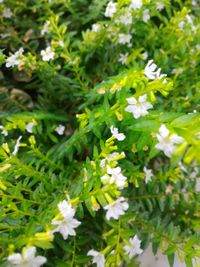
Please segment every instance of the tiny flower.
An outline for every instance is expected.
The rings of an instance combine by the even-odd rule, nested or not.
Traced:
[[[124,152],[118,153],[119,152],[115,152],[109,155],[109,156],[104,159],[103,158],[100,162],[100,166],[103,171],[106,165],[106,161],[107,163],[114,162],[112,163],[117,164],[117,161],[115,160],[116,158],[121,159],[125,157],[125,153]]]
[[[130,44],[130,43],[132,36],[129,34],[122,34],[124,33],[120,34],[119,35],[118,43],[121,44]]]
[[[118,3],[109,2],[106,8],[105,15],[107,17],[108,17],[112,18],[116,12],[118,10],[116,8],[117,4]]]
[[[61,40],[58,41],[58,42],[61,47],[64,47],[64,42]]]
[[[140,118],[142,116],[146,116],[148,113],[148,109],[149,109],[153,108],[152,104],[146,101],[147,97],[146,93],[145,95],[140,96],[137,101],[134,97],[128,98],[126,99],[129,104],[125,109],[126,112],[132,113],[133,117],[136,119]]]
[[[82,223],[78,221],[79,220],[73,218],[75,214],[75,209],[72,208],[70,203],[69,203],[65,200],[58,204],[58,208],[62,217],[62,220],[52,220],[52,224],[55,225],[57,225],[57,228],[52,231],[53,233],[58,232],[62,235],[64,240],[66,240],[70,234],[70,236],[75,236],[76,234],[77,233],[73,230],[76,228]]]
[[[41,54],[43,61],[49,61],[54,58],[55,54],[54,50],[53,52],[51,48],[52,47],[47,47],[46,50],[42,50],[41,53]]]
[[[184,21],[180,21],[178,25],[178,27],[182,30],[183,30],[185,23]]]
[[[5,0],[0,0],[0,3],[3,3],[4,1]]]
[[[169,131],[163,123],[159,129],[159,134],[156,134],[156,136],[159,142],[155,147],[159,150],[163,151],[164,153],[167,157],[171,157],[172,155],[176,150],[176,146],[174,145],[182,143],[184,140],[184,139],[176,134],[170,135],[170,133]]]
[[[2,134],[5,136],[9,135],[8,134],[8,131],[4,129],[4,126],[2,125],[0,125],[0,129],[2,130]]]
[[[146,8],[143,12],[143,21],[146,22],[150,19],[149,10],[147,9]]]
[[[146,185],[149,181],[151,181],[152,176],[153,178],[152,170],[150,169],[146,169],[148,168],[144,167],[143,170],[145,174],[145,181]]]
[[[110,168],[110,166],[107,166],[107,174],[101,177],[101,181],[104,183],[109,182],[111,184],[116,184],[116,185],[119,189],[123,189],[125,187],[127,179],[128,178],[124,176],[121,172],[121,168],[119,167],[114,168]]]
[[[174,74],[182,74],[183,73],[183,69],[181,68],[174,68],[176,69],[172,69],[171,73]]]
[[[101,26],[102,25],[95,23],[97,24],[93,24],[92,27],[92,31],[94,32],[98,32],[100,30]]]
[[[7,259],[8,261],[8,262],[17,267],[39,267],[45,263],[46,263],[47,259],[45,257],[41,256],[35,256],[36,252],[36,248],[33,246],[31,247],[26,248],[28,249],[23,249],[22,254],[18,253],[9,255]]]
[[[119,133],[119,132],[118,128],[116,128],[113,126],[111,126],[110,129],[113,136],[115,138],[119,141],[123,141],[126,137],[123,133]]]
[[[123,65],[127,63],[128,55],[128,53],[124,54],[120,53],[120,55],[119,62]]]
[[[2,16],[5,18],[11,18],[13,14],[11,10],[9,9],[11,8],[5,8],[3,11]]]
[[[29,122],[26,126],[26,130],[27,132],[32,133],[33,131],[33,127],[37,124],[34,122]]]
[[[126,253],[127,254],[128,254],[130,259],[132,259],[135,255],[139,255],[144,251],[140,248],[141,242],[142,241],[138,239],[137,235],[133,236],[135,237],[129,239],[129,245],[125,245],[124,248],[124,249]]]
[[[164,9],[165,6],[164,5],[162,2],[157,2],[156,5],[156,9],[160,11]]]
[[[116,220],[118,220],[118,218],[122,215],[124,215],[126,210],[127,210],[129,206],[127,201],[125,201],[124,197],[121,197],[119,198],[115,201],[110,204],[106,205],[104,208],[106,211],[107,209],[106,215],[106,219],[109,220],[111,219],[109,218],[112,218]]]
[[[7,68],[12,67],[16,66],[14,65],[19,65],[21,61],[20,58],[22,55],[24,51],[24,50],[25,49],[21,48],[12,55],[6,59],[6,66]]]
[[[121,16],[121,20],[120,20],[122,24],[127,25],[133,24],[132,23],[132,16],[130,12],[126,11],[124,15]]]
[[[15,156],[17,153],[19,149],[20,143],[21,138],[22,140],[22,136],[20,136],[17,140],[13,151],[12,154],[13,155]]]
[[[57,126],[55,130],[59,135],[63,135],[65,130],[65,126],[64,126],[60,124],[60,125]]]
[[[50,22],[49,20],[47,21],[46,22],[43,26],[42,30],[41,31],[41,35],[43,36],[46,34],[44,33],[49,33],[50,32],[48,28],[49,28]]]
[[[133,10],[140,9],[142,6],[142,0],[131,0],[130,10],[131,9],[135,9]]]
[[[96,263],[97,265],[97,267],[104,267],[105,265],[105,258],[104,254],[101,253],[92,249],[93,250],[88,251],[87,255],[90,256],[91,256],[93,257],[92,262],[92,263]]]
[[[146,60],[148,57],[148,53],[146,52],[145,51],[142,55],[143,60]]]
[[[163,79],[161,78],[166,77],[166,74],[161,74],[161,70],[160,67],[157,71],[156,68],[157,70],[157,66],[154,62],[153,64],[153,60],[149,60],[146,66],[145,65],[145,69],[144,72],[145,76],[151,80],[153,80],[157,78],[158,79]]]

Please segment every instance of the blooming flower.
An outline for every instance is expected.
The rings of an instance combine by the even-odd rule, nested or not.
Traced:
[[[156,9],[160,11],[164,9],[164,3],[160,2],[156,2]]]
[[[143,170],[145,174],[145,181],[146,185],[149,181],[151,181],[152,176],[153,178],[152,170],[150,169],[146,169],[148,168],[144,167]]]
[[[42,30],[41,31],[41,35],[43,36],[46,34],[44,33],[49,33],[50,32],[48,28],[50,24],[50,21],[49,20],[47,21],[46,22],[43,26]]]
[[[55,225],[57,225],[57,228],[53,230],[53,233],[58,232],[63,236],[64,240],[66,240],[67,239],[69,235],[74,236],[76,235],[76,231],[75,233],[74,228],[76,228],[82,223],[77,220],[73,218],[75,214],[75,209],[72,208],[70,203],[69,203],[65,200],[58,204],[58,208],[62,217],[62,220],[52,220],[52,224]]]
[[[100,162],[100,166],[103,171],[106,165],[106,162],[109,163],[112,161],[115,165],[117,162],[118,161],[114,160],[116,157],[123,158],[125,157],[125,153],[124,152],[118,153],[119,152],[115,152],[109,155],[109,156],[104,159],[103,158]]]
[[[46,50],[42,50],[41,53],[43,61],[49,61],[54,58],[55,54],[55,52],[51,50],[53,49],[51,47],[47,47]]]
[[[33,131],[33,127],[37,124],[34,122],[29,122],[26,126],[26,130],[27,132],[32,133]]]
[[[61,47],[64,47],[64,42],[61,40],[58,41],[58,42]]]
[[[146,8],[143,12],[143,21],[146,22],[150,19],[149,10],[147,9]]]
[[[124,215],[126,210],[127,210],[129,206],[127,201],[125,201],[124,197],[121,197],[119,198],[115,201],[110,204],[106,205],[104,208],[106,211],[107,209],[106,215],[106,219],[109,220],[111,219],[109,218],[114,218],[116,220],[122,215]]]
[[[120,55],[119,62],[123,65],[127,63],[128,55],[128,53],[124,54],[120,53]]]
[[[15,156],[17,153],[19,149],[20,143],[20,141],[22,137],[21,135],[17,140],[13,151],[12,154],[13,155]]]
[[[4,126],[2,125],[0,125],[0,129],[2,130],[2,134],[5,136],[9,135],[8,134],[8,131],[4,129]]]
[[[119,36],[118,43],[123,44],[130,44],[130,43],[132,36],[129,34],[124,34],[123,33],[119,34]]]
[[[107,6],[106,8],[105,15],[107,17],[108,17],[112,18],[116,12],[118,10],[116,9],[117,3],[114,3],[110,1]]]
[[[136,234],[134,237],[129,239],[129,245],[125,245],[124,248],[124,249],[126,253],[127,254],[128,254],[130,259],[131,259],[136,255],[140,255],[143,251],[140,247],[141,242],[138,238]]]
[[[65,126],[64,126],[60,124],[60,125],[57,126],[55,130],[59,135],[63,135],[65,130]]]
[[[154,62],[153,64],[153,60],[149,60],[146,66],[145,65],[145,69],[144,72],[145,76],[151,80],[153,80],[157,78],[158,79],[163,79],[161,78],[166,77],[166,74],[162,74],[160,73],[161,71],[160,67],[157,71],[156,68],[157,70],[157,66]]]
[[[110,168],[109,164],[107,167],[107,174],[101,177],[101,181],[104,182],[109,182],[111,184],[116,184],[116,185],[119,189],[123,189],[124,188],[126,183],[127,177],[124,176],[121,172],[121,168],[119,167],[114,168]]]
[[[176,151],[176,146],[174,145],[182,143],[184,140],[184,139],[176,134],[170,135],[170,133],[169,131],[163,123],[159,129],[159,134],[156,134],[157,140],[158,138],[159,143],[157,143],[155,147],[159,150],[163,151],[164,153],[167,157],[171,157],[174,152]]]
[[[126,11],[124,15],[121,16],[121,20],[120,20],[122,24],[127,25],[133,24],[132,23],[132,16],[130,12]]]
[[[104,267],[105,265],[105,256],[101,253],[92,249],[93,250],[88,251],[87,255],[90,256],[92,256],[92,258],[93,256],[92,263],[96,263],[97,265],[97,267]]]
[[[110,129],[113,136],[115,138],[119,141],[123,141],[126,137],[123,133],[119,133],[119,132],[118,128],[116,128],[113,126],[111,126]]]
[[[148,114],[148,109],[149,109],[153,108],[152,104],[146,101],[147,97],[146,93],[145,95],[140,96],[137,101],[134,97],[131,97],[126,99],[129,104],[125,109],[126,112],[132,113],[134,118],[137,119]]]
[[[41,256],[35,256],[36,252],[36,248],[33,246],[26,249],[23,249],[22,254],[18,253],[9,255],[7,259],[13,265],[17,267],[39,267],[44,264],[47,260],[45,257]]]
[[[100,30],[101,26],[102,25],[95,23],[97,24],[93,24],[92,27],[92,31],[94,32],[98,32]]]
[[[10,8],[5,8],[3,11],[2,16],[5,18],[11,18],[13,14]]]
[[[130,8],[136,10],[136,9],[140,9],[142,6],[142,0],[131,0]]]
[[[148,53],[146,52],[145,51],[142,55],[143,60],[146,60],[148,57]]]
[[[12,55],[6,59],[6,66],[7,68],[12,67],[16,66],[14,65],[19,65],[20,63],[20,58],[24,51],[24,50],[25,49],[21,48]]]

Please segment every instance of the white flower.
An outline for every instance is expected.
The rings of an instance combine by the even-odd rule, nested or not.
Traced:
[[[70,203],[69,203],[65,200],[58,204],[58,208],[62,217],[62,220],[52,220],[52,224],[58,226],[57,228],[53,230],[53,233],[58,232],[62,235],[64,240],[66,240],[67,239],[69,235],[74,236],[76,235],[76,231],[75,233],[74,228],[76,228],[82,223],[78,221],[79,220],[73,218],[75,214],[75,209],[72,208]]]
[[[153,60],[149,60],[146,66],[145,65],[145,69],[144,72],[145,76],[151,80],[153,80],[157,78],[158,79],[163,79],[161,78],[168,76],[165,74],[161,74],[161,70],[160,67],[157,71],[156,68],[157,70],[157,66],[154,62],[153,64]]]
[[[65,130],[65,126],[64,126],[60,124],[60,125],[57,126],[55,130],[59,135],[63,135]]]
[[[13,155],[15,156],[17,153],[19,149],[20,143],[21,138],[22,140],[22,136],[20,136],[17,140],[13,151],[12,154]]]
[[[136,10],[136,9],[140,9],[142,6],[142,0],[131,0],[131,3],[130,8]]]
[[[107,17],[108,17],[112,18],[116,12],[118,10],[116,8],[117,4],[118,3],[109,2],[106,8],[105,15]]]
[[[120,53],[120,55],[119,62],[123,65],[127,63],[128,55],[128,53],[124,54]]]
[[[0,3],[3,3],[4,1],[5,0],[0,0]]]
[[[2,16],[5,18],[11,18],[13,14],[10,8],[5,8],[3,11]]]
[[[49,28],[50,22],[49,20],[47,21],[46,22],[43,26],[42,30],[41,31],[41,35],[43,36],[46,34],[44,33],[49,33],[50,32],[48,28]]]
[[[104,183],[109,182],[111,184],[116,184],[116,185],[119,189],[123,189],[125,186],[127,179],[128,178],[124,176],[121,172],[121,168],[119,167],[114,168],[110,168],[110,166],[107,166],[107,174],[101,177],[101,181]]]
[[[0,129],[2,130],[2,134],[5,136],[9,135],[8,134],[8,131],[4,129],[4,126],[2,125],[0,125]]]
[[[106,205],[104,208],[106,211],[107,209],[106,215],[106,219],[109,220],[111,219],[109,218],[114,218],[116,220],[122,215],[124,215],[126,210],[127,210],[129,206],[127,201],[125,201],[124,197],[121,197],[119,198],[115,201],[110,204]]]
[[[121,33],[120,35],[119,33],[118,43],[123,44],[130,44],[130,43],[132,36],[129,34],[125,34]]]
[[[52,47],[47,47],[46,50],[42,50],[41,53],[43,62],[44,61],[49,61],[54,58],[55,54],[54,50],[53,52],[51,48]]]
[[[26,249],[23,249],[22,254],[18,253],[9,255],[7,259],[11,264],[17,267],[39,267],[45,263],[46,263],[47,259],[45,257],[41,256],[35,256],[36,250],[37,249],[33,246]]]
[[[116,128],[113,126],[111,126],[110,129],[113,136],[115,138],[119,141],[123,141],[126,137],[123,133],[119,133],[119,132],[118,128]]]
[[[100,30],[101,26],[102,25],[95,23],[97,24],[93,24],[92,27],[92,31],[94,32],[98,32]]]
[[[143,21],[146,22],[150,19],[149,10],[147,9],[146,8],[143,12]]]
[[[141,242],[138,238],[136,234],[134,237],[129,239],[129,245],[125,245],[124,248],[124,249],[126,253],[127,254],[128,254],[130,259],[131,259],[136,255],[140,255],[143,251],[140,247]]]
[[[64,42],[61,40],[58,41],[58,42],[61,47],[64,47]]]
[[[26,130],[27,132],[32,133],[33,131],[33,127],[37,124],[34,122],[29,122],[26,126]]]
[[[174,74],[182,74],[183,73],[183,69],[181,68],[174,68],[176,69],[172,69],[171,73]]]
[[[164,9],[165,6],[164,5],[162,2],[156,2],[156,9],[160,11]]]
[[[15,52],[15,53],[6,59],[6,66],[7,68],[12,67],[16,66],[14,65],[19,65],[20,63],[20,58],[22,55],[24,51],[23,47],[22,49],[21,47],[19,50]]]
[[[153,178],[152,170],[150,169],[146,169],[148,168],[144,167],[143,170],[145,174],[145,181],[146,185],[149,181],[151,181],[152,176]]]
[[[105,256],[101,253],[92,249],[93,250],[88,251],[87,255],[90,256],[92,256],[92,258],[93,256],[92,263],[96,263],[97,265],[97,267],[104,267],[105,265]]]
[[[170,135],[170,133],[169,131],[163,123],[159,129],[159,134],[156,134],[156,136],[159,142],[155,147],[159,150],[163,151],[164,153],[167,157],[171,157],[172,155],[176,150],[176,146],[174,145],[182,143],[184,140],[184,139],[176,134]]]
[[[148,109],[149,109],[153,108],[152,104],[146,101],[147,97],[146,93],[145,95],[140,96],[137,101],[134,97],[131,97],[126,99],[129,104],[124,110],[132,114],[135,119],[141,118],[139,117],[144,116],[148,114]]]
[[[148,57],[148,53],[146,52],[145,51],[142,55],[143,60],[146,60]]]
[[[127,25],[133,24],[132,23],[132,16],[130,12],[126,11],[124,15],[121,16],[121,20],[120,20],[122,24]]]
[[[100,162],[100,166],[103,171],[106,165],[106,162],[109,163],[112,161],[114,164],[117,164],[117,161],[113,159],[116,159],[117,157],[120,158],[120,159],[125,157],[125,153],[124,152],[118,153],[119,152],[115,152],[111,154],[106,158],[101,160]]]
[[[192,4],[193,6],[197,6],[197,1],[196,0],[192,0]]]
[[[183,30],[185,23],[184,21],[180,21],[178,25],[178,27],[182,30]]]

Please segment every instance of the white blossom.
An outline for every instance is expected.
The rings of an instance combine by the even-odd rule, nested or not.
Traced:
[[[64,42],[61,40],[58,41],[58,42],[61,47],[64,47]]]
[[[130,43],[132,36],[129,34],[125,34],[121,33],[120,35],[119,33],[118,42],[118,43],[123,44],[130,44]]]
[[[33,246],[31,247],[26,248],[28,249],[23,249],[22,254],[18,253],[9,255],[7,259],[9,263],[10,263],[14,266],[19,267],[39,267],[45,263],[46,263],[47,259],[45,257],[41,256],[35,256],[36,252],[36,248]]]
[[[137,236],[136,234],[134,237],[129,239],[129,245],[125,245],[124,248],[126,255],[127,253],[130,259],[132,259],[135,255],[139,255],[144,251],[140,248],[141,244],[141,241]]]
[[[70,203],[69,203],[65,200],[58,204],[58,208],[62,217],[62,220],[52,220],[52,224],[57,226],[57,228],[53,230],[53,233],[58,232],[62,235],[64,240],[66,240],[70,234],[70,236],[75,236],[76,234],[77,233],[73,230],[76,228],[82,223],[77,220],[78,219],[74,219],[75,211],[76,210],[72,208]]]
[[[105,175],[101,177],[101,181],[104,183],[108,183],[107,182],[110,184],[116,184],[116,185],[119,189],[123,189],[125,187],[127,179],[127,177],[126,177],[121,173],[121,169],[120,167],[112,168],[108,165],[107,166],[107,174],[105,174]]]
[[[164,7],[164,3],[160,2],[156,2],[156,9],[160,11],[164,9],[165,5]]]
[[[95,32],[99,32],[99,31],[101,27],[101,25],[96,23],[92,25],[92,31]]]
[[[169,131],[163,123],[159,129],[159,134],[156,134],[157,140],[158,138],[159,143],[157,143],[155,147],[159,150],[163,151],[164,153],[167,157],[171,157],[174,152],[176,151],[176,146],[174,145],[182,143],[184,140],[184,139],[176,134],[172,134],[171,136]]]
[[[6,66],[7,68],[12,67],[16,66],[14,65],[19,65],[21,61],[20,57],[21,57],[24,51],[24,50],[25,49],[21,48],[12,55],[6,59]]]
[[[106,162],[109,163],[112,161],[115,165],[117,162],[118,161],[114,160],[115,158],[120,156],[120,158],[124,158],[125,157],[125,153],[124,152],[118,153],[119,152],[115,152],[109,155],[109,156],[104,159],[103,158],[100,162],[100,166],[103,171],[106,165]]]
[[[183,73],[183,69],[181,68],[174,68],[176,69],[172,69],[171,73],[174,74],[182,74]]]
[[[128,53],[122,54],[121,52],[120,55],[119,62],[123,65],[127,63],[128,55]]]
[[[116,128],[113,126],[111,126],[110,129],[113,136],[115,138],[119,141],[123,141],[126,137],[123,133],[119,133],[119,132],[118,128]]]
[[[41,31],[41,35],[43,36],[46,34],[44,33],[49,33],[50,32],[48,28],[49,28],[50,23],[49,19],[48,22],[47,20],[43,26],[42,30]]]
[[[126,11],[125,14],[122,15],[120,20],[122,24],[127,25],[133,24],[132,23],[132,14],[130,12]]]
[[[51,47],[47,47],[46,49],[41,51],[42,60],[45,61],[49,61],[54,58],[55,54],[55,52],[51,50],[53,49]]]
[[[32,133],[33,131],[33,127],[37,124],[34,122],[29,122],[26,126],[26,130],[27,132]]]
[[[17,140],[13,151],[12,154],[13,155],[15,156],[17,153],[19,149],[20,143],[21,138],[22,140],[22,136],[20,136]]]
[[[5,8],[3,11],[2,16],[5,18],[11,18],[13,14],[10,8]]]
[[[148,57],[148,52],[144,52],[142,55],[143,60],[146,60]]]
[[[149,10],[147,9],[146,8],[143,12],[143,21],[146,22],[150,19]]]
[[[129,105],[125,108],[125,111],[132,113],[133,117],[136,119],[140,118],[142,116],[146,116],[148,114],[148,110],[152,108],[153,108],[152,104],[146,101],[147,97],[146,93],[145,95],[139,96],[138,100],[137,100],[133,97],[131,97],[126,99]]]
[[[105,15],[107,17],[108,17],[112,18],[116,12],[118,10],[116,9],[117,3],[114,3],[110,1],[107,6],[106,8]]]
[[[55,130],[59,135],[63,135],[65,130],[65,126],[60,124],[60,125],[57,126]]]
[[[163,79],[161,78],[168,76],[165,74],[161,74],[161,70],[159,67],[157,70],[157,65],[152,61],[154,60],[149,60],[146,66],[145,65],[145,69],[144,72],[145,76],[151,80],[153,80],[157,78],[158,79]]]
[[[0,125],[0,129],[2,130],[2,134],[5,136],[9,135],[8,134],[8,131],[4,129],[4,126],[2,125]]]
[[[126,210],[127,210],[129,206],[127,201],[125,201],[124,197],[119,197],[117,200],[105,206],[104,209],[107,210],[106,215],[106,219],[109,220],[112,218],[116,220],[118,220],[118,218],[122,215],[124,215]]]
[[[151,182],[151,180],[153,176],[152,170],[150,169],[146,169],[148,168],[144,167],[143,170],[145,174],[145,181],[146,185],[150,180]]]
[[[178,25],[178,27],[182,30],[183,30],[185,23],[184,21],[180,21]]]
[[[3,3],[4,1],[5,0],[0,0],[0,3]]]
[[[101,253],[92,249],[93,250],[88,251],[87,255],[90,256],[94,257],[93,258],[92,261],[93,265],[95,262],[97,265],[97,267],[104,267],[105,265],[105,258],[104,254]]]
[[[198,5],[196,0],[192,0],[192,6],[197,6]]]
[[[130,9],[135,9],[133,10],[140,9],[142,6],[142,0],[131,0]]]

